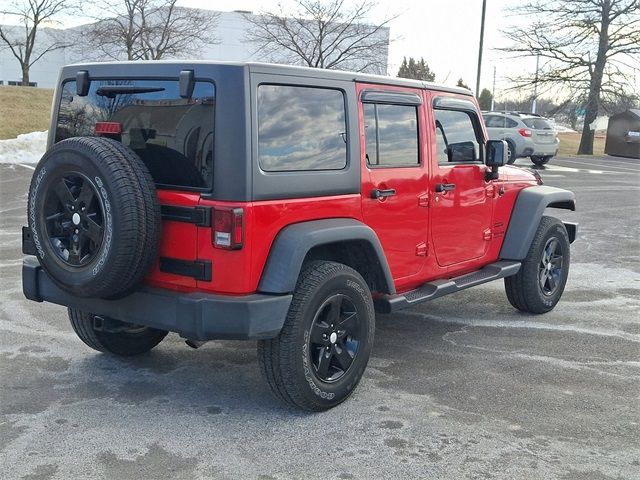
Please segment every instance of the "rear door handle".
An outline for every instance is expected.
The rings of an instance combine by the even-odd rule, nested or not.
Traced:
[[[440,193],[455,190],[456,185],[455,184],[447,183],[439,183],[435,185],[435,192]]]
[[[374,199],[378,199],[392,196],[396,195],[396,190],[394,189],[373,189],[371,192],[371,198]]]

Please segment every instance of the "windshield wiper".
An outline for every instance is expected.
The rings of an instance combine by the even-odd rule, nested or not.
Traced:
[[[104,96],[110,98],[115,98],[116,95],[129,94],[149,93],[156,92],[164,91],[166,89],[162,87],[145,87],[141,86],[121,85],[116,85],[112,86],[105,86],[97,88],[96,94],[100,96]]]

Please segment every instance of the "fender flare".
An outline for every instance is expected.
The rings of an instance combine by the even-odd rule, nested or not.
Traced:
[[[570,191],[548,186],[532,186],[524,189],[519,193],[513,209],[503,244],[500,253],[500,259],[507,260],[522,260],[526,257],[543,214],[548,207],[564,209],[575,211],[576,207],[575,194]],[[575,229],[573,235],[575,236]]]
[[[395,288],[390,269],[378,237],[371,228],[359,221],[347,218],[338,218],[303,222],[287,226],[279,232],[273,243],[257,290],[266,293],[284,294],[293,292],[306,255],[312,248],[323,245],[348,241],[365,241],[371,246],[377,258],[368,259],[372,262],[376,261],[382,272],[386,287],[386,291],[391,294],[395,294]]]

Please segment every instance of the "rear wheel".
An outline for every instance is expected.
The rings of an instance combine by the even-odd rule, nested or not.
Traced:
[[[533,163],[538,166],[543,166],[548,163],[552,156],[532,156],[531,159],[532,163]]]
[[[507,164],[512,164],[515,162],[516,158],[516,150],[515,146],[513,142],[509,140],[507,140],[507,147],[508,145],[507,152],[508,159],[507,160]]]
[[[258,342],[258,357],[262,372],[275,396],[292,406],[311,411],[320,411],[334,407],[348,398],[357,386],[365,370],[373,344],[375,316],[370,292],[364,279],[354,270],[342,264],[317,260],[306,265],[300,275],[283,329],[277,338]]]
[[[146,327],[117,322],[118,328],[107,329],[99,326],[101,322],[96,322],[95,315],[73,308],[68,308],[68,313],[71,325],[78,336],[85,344],[95,350],[106,353],[110,353],[121,356],[133,356],[148,352],[162,341],[169,332]]]
[[[553,309],[560,299],[564,290],[568,276],[570,261],[570,245],[568,236],[565,226],[557,218],[543,216],[526,257],[519,272],[513,276],[505,278],[505,287],[508,300],[516,308],[522,311],[532,313],[545,313]]]

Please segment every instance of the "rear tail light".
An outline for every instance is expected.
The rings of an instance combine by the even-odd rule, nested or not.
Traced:
[[[531,137],[532,135],[532,131],[528,129],[524,128],[522,128],[517,131],[519,132],[521,136],[526,137]]]
[[[96,122],[95,127],[95,133],[105,135],[118,135],[122,133],[122,124],[118,122]]]
[[[231,249],[233,250],[242,248],[243,240],[243,208],[215,208],[213,212],[214,217],[212,242],[215,247],[225,249]]]

